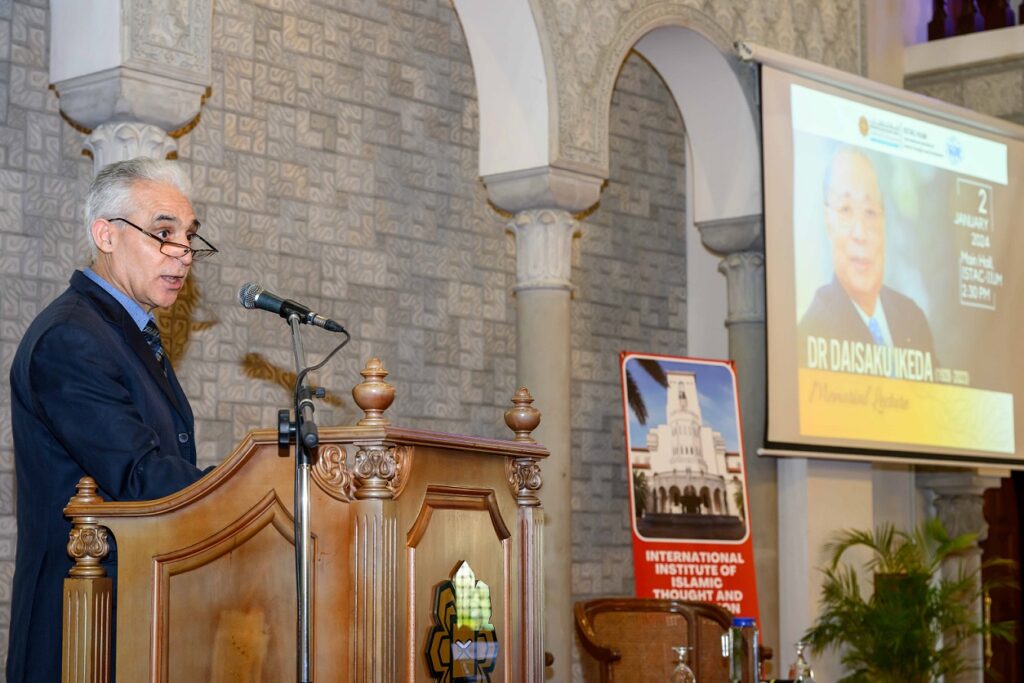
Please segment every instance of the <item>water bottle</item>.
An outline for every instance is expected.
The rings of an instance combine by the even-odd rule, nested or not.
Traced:
[[[760,679],[758,632],[755,619],[742,617],[733,618],[731,627],[726,635],[728,643],[729,673],[729,683],[757,683]]]

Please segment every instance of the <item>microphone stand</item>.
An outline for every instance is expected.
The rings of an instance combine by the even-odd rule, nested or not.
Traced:
[[[319,440],[318,429],[313,417],[314,409],[313,398],[323,398],[326,392],[322,387],[313,391],[305,381],[306,374],[325,365],[351,338],[347,331],[336,323],[327,330],[342,333],[345,338],[318,364],[306,368],[299,327],[304,321],[300,311],[290,311],[286,318],[291,329],[296,371],[293,405],[295,420],[291,420],[290,409],[283,409],[278,412],[278,445],[286,458],[289,444],[294,444],[295,467],[294,490],[294,526],[297,605],[297,683],[312,683],[311,664],[311,623],[310,586],[313,574],[309,525],[310,511],[310,481],[311,467],[315,462]]]
[[[315,456],[318,443],[318,433],[314,418],[313,393],[307,383],[297,386],[295,408],[296,421],[294,435],[295,468],[294,499],[295,547],[298,616],[297,623],[297,679],[299,683],[312,683],[310,668],[310,585],[312,573],[312,559],[310,553],[309,522],[310,510],[310,469]],[[300,334],[301,318],[294,313],[287,318],[291,328],[296,367],[297,382],[302,380],[305,361]]]

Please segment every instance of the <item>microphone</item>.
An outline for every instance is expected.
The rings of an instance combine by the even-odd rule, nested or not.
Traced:
[[[238,294],[239,303],[246,309],[261,309],[275,313],[286,319],[293,315],[297,316],[302,323],[320,327],[328,331],[348,334],[342,325],[330,319],[315,313],[307,307],[292,300],[282,298],[265,290],[261,285],[249,281],[241,287]]]

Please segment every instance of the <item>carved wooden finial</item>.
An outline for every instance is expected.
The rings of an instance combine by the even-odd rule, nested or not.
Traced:
[[[396,389],[391,385],[383,380],[388,374],[379,358],[374,357],[369,360],[360,374],[364,377],[364,381],[353,388],[352,392],[355,403],[364,411],[365,415],[356,425],[361,426],[372,426],[379,427],[386,426],[391,423],[383,415],[384,411],[390,406],[394,399]]]
[[[97,494],[98,487],[94,479],[88,476],[82,476],[76,486],[76,495],[69,500],[69,505],[89,504],[100,503],[104,502],[103,498]]]
[[[107,575],[101,563],[109,552],[108,529],[96,523],[96,518],[89,515],[73,515],[72,525],[67,546],[68,555],[76,562],[69,571],[69,576],[73,578],[99,578]],[[76,495],[69,500],[69,506],[97,504],[105,502],[97,492],[98,486],[93,478],[84,475],[76,486]]]
[[[540,424],[541,414],[539,410],[531,405],[534,399],[526,387],[519,387],[512,399],[513,407],[505,411],[504,416],[506,424],[515,434],[514,441],[535,442],[530,433]]]

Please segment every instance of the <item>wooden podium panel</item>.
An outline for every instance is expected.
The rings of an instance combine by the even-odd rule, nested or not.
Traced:
[[[157,661],[166,665],[166,680],[176,683],[205,680],[218,681],[236,681],[287,680],[296,667],[294,649],[270,646],[293,641],[296,606],[294,594],[294,536],[290,517],[278,500],[269,497],[253,509],[253,514],[215,540],[153,558],[156,594],[156,614],[165,615],[164,637],[159,639]],[[185,656],[171,657],[171,653],[189,653]]]
[[[517,438],[507,441],[395,428],[384,417],[380,401],[385,371],[372,360],[353,394],[366,415],[356,427],[322,428],[310,489],[311,605],[311,669],[313,681],[441,681],[472,671],[490,682],[543,680],[539,461],[548,453],[528,436],[540,418],[522,389],[505,417]],[[99,501],[92,481],[85,477],[65,511],[74,523],[69,551],[77,561],[65,586],[64,682],[101,682],[111,659],[110,638],[116,638],[115,681],[176,683],[296,680],[297,601],[293,506],[294,464],[290,450],[281,458],[276,431],[252,432],[220,466],[190,488],[156,501],[125,503]],[[109,603],[100,559],[110,550],[110,536],[117,542],[116,635],[110,633]]]

